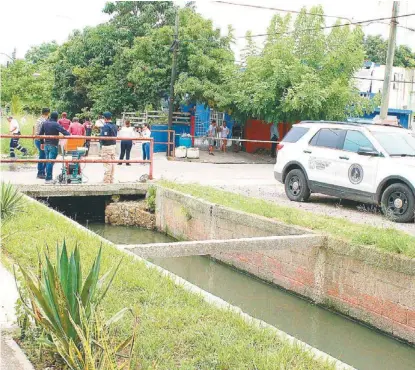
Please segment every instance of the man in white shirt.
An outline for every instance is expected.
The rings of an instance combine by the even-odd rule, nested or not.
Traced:
[[[214,155],[213,150],[214,145],[216,145],[215,142],[215,140],[217,132],[218,127],[217,126],[216,120],[212,120],[208,130],[208,135],[209,151],[209,155]]]
[[[19,138],[12,138],[10,141],[10,156],[11,158],[15,158],[15,149],[16,149],[22,152],[24,156],[27,155],[27,149],[20,145],[19,142]],[[9,123],[9,130],[10,134],[15,135],[20,135],[20,130],[19,126],[18,121],[11,116],[10,115],[7,119]]]
[[[96,128],[99,132],[103,126],[104,126],[105,122],[103,118],[101,117],[103,116],[99,116],[95,123],[94,128]]]
[[[220,133],[221,135],[221,149],[224,153],[226,152],[227,142],[228,137],[230,132],[226,122],[224,121],[221,127]]]
[[[129,120],[125,120],[125,124],[118,133],[118,136],[124,138],[132,138],[136,136],[135,130],[133,126],[132,128]],[[125,154],[126,160],[130,160],[130,155],[133,143],[132,140],[121,140],[121,151],[119,159],[123,160]],[[132,165],[130,163],[126,163],[127,167],[128,166]],[[122,163],[118,163],[118,165],[122,165]]]

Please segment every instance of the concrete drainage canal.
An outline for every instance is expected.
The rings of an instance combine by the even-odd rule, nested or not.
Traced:
[[[319,272],[330,258],[326,250],[323,255],[315,253],[322,241],[317,235],[310,235],[308,231],[260,219],[252,221],[235,211],[233,215],[208,203],[164,189],[158,189],[156,215],[146,217],[145,193],[116,195],[105,194],[75,198],[49,197],[30,194],[83,225],[115,244],[128,249],[159,266],[238,307],[251,316],[262,320],[314,347],[358,369],[414,369],[415,349],[410,337],[401,336],[405,343],[392,336],[381,326],[378,331],[374,323],[351,314],[351,310],[342,313],[338,306],[329,304],[324,292],[327,284]],[[315,259],[315,273],[307,274],[306,263],[302,261],[303,269],[296,269],[296,274],[309,281],[310,290],[304,282],[301,288],[283,284],[278,273],[289,260],[295,265],[293,252],[288,259],[283,237],[288,237],[291,250],[308,250],[294,258]],[[271,270],[273,278],[268,275],[264,270]],[[264,266],[264,255],[269,265]],[[139,227],[141,221],[147,228]],[[225,216],[228,222],[223,222]]]

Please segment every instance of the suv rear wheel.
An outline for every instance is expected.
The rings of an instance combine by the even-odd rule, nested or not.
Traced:
[[[298,169],[292,169],[287,175],[285,179],[285,191],[287,196],[290,200],[300,202],[309,200],[310,195],[310,190],[307,183],[307,180],[302,170]]]
[[[414,210],[415,198],[412,192],[408,186],[404,184],[400,183],[396,183],[391,185],[386,188],[382,195],[381,202],[382,210],[386,217],[391,220],[395,222],[402,222],[400,223],[410,222],[414,217]]]

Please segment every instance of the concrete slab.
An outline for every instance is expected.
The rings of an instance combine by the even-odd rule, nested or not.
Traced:
[[[0,264],[0,288],[1,286],[0,302],[0,370],[32,370],[34,369],[19,346],[12,340],[10,332],[17,328],[15,310],[15,303],[18,297],[18,293],[13,275]]]
[[[0,300],[0,326],[2,330],[15,328],[16,319],[15,312],[15,303],[18,298],[18,294],[14,278],[12,274],[2,265],[0,263],[0,285],[1,289]]]
[[[0,370],[34,370],[33,365],[29,361],[19,346],[14,342],[12,338],[9,338],[7,334],[1,333],[0,344]]]
[[[116,195],[145,195],[149,185],[145,183],[129,183],[125,184],[121,183],[116,184],[105,184],[105,187],[101,184],[74,184],[65,185],[67,184],[51,185],[40,184],[30,185],[20,184],[16,186],[20,191],[31,197],[55,197],[78,196],[93,196]]]
[[[155,257],[177,257],[199,255],[209,255],[224,252],[235,252],[246,251],[250,252],[259,251],[270,250],[274,251],[279,250],[297,248],[306,248],[320,246],[326,243],[326,237],[321,235],[316,235],[308,234],[306,235],[273,236],[267,237],[261,237],[221,240],[212,240],[166,243],[159,243],[140,245],[116,245],[121,249],[127,249],[136,254],[144,258]]]

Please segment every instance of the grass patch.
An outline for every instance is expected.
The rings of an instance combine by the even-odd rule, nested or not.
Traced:
[[[33,135],[33,128],[36,121],[38,117],[32,116],[26,116],[26,121],[24,122],[22,121],[22,117],[16,117],[20,127],[21,135]],[[37,152],[37,150],[32,139],[20,139],[19,143],[28,150],[29,155],[35,155]],[[10,139],[4,138],[1,141],[1,154],[9,154],[9,147]],[[2,117],[1,126],[1,134],[9,134],[9,123],[6,118],[7,117]],[[22,156],[20,152],[16,150],[16,156],[18,157]]]
[[[184,369],[334,369],[332,365],[314,360],[310,354],[279,340],[271,330],[258,328],[248,324],[237,314],[216,308],[208,304],[199,296],[186,291],[155,270],[147,268],[143,263],[127,256],[124,259],[111,288],[101,306],[107,316],[114,314],[124,306],[139,308],[140,327],[135,348],[132,368]],[[66,238],[67,245],[71,249],[78,241],[85,270],[89,268],[98,251],[100,240],[84,230],[76,228],[64,217],[53,213],[41,204],[25,200],[25,213],[3,226],[3,232],[7,233],[13,230],[21,231],[11,235],[3,245],[3,251],[11,259],[21,264],[25,268],[35,269],[37,265],[37,249],[44,250],[46,244],[53,246]],[[106,272],[117,263],[124,254],[108,244],[104,244],[101,269]],[[125,338],[131,331],[131,320],[123,320],[117,329],[117,339]]]
[[[405,233],[392,228],[379,228],[355,223],[339,218],[315,214],[305,211],[283,206],[263,200],[214,189],[211,187],[194,184],[180,184],[162,180],[158,183],[167,188],[189,194],[198,198],[227,207],[269,218],[273,218],[286,223],[303,227],[319,232],[325,233],[334,237],[339,238],[356,246],[361,245],[372,246],[380,250],[403,255],[411,258],[415,258],[415,237],[409,235]]]

